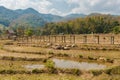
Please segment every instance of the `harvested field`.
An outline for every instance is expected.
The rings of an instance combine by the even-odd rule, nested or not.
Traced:
[[[56,43],[55,44],[53,39],[49,40],[54,42],[50,43],[46,36],[45,39],[47,40],[37,40],[37,38],[33,38],[33,40],[29,40],[27,41],[24,37],[24,41],[22,43],[17,41],[8,40],[4,41],[2,40],[0,41],[1,45],[0,50],[0,79],[4,80],[8,79],[17,80],[49,80],[53,79],[58,80],[105,80],[116,80],[118,79],[119,80],[120,70],[120,47],[116,40],[119,40],[118,35],[114,38],[116,39],[113,45],[109,42],[112,40],[109,40],[110,36],[106,35],[100,35],[100,38],[104,38],[105,36],[107,41],[106,40],[105,45],[102,40],[103,39],[100,39],[100,44],[97,43],[97,42],[93,44],[92,41],[92,37],[91,40],[89,35],[88,39],[91,41],[84,44],[79,40],[83,35],[76,35],[75,42],[73,41],[73,37],[71,43],[70,44],[69,39],[71,39],[66,37],[66,41]],[[83,64],[90,63],[94,63],[100,65],[105,65],[106,67],[105,69],[97,70],[87,70],[89,71],[81,70],[77,69],[72,68],[72,69],[67,65],[70,69],[66,68],[65,69],[57,67],[55,67],[55,62],[51,61],[54,59],[59,59],[62,61],[69,60],[79,64],[79,63],[86,62]],[[64,48],[61,49],[56,49],[52,47],[54,46],[59,46]],[[66,64],[64,63],[63,63],[64,65]],[[67,40],[68,38],[68,42]],[[66,47],[66,51],[65,49]]]

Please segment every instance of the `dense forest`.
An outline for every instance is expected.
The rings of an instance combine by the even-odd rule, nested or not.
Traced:
[[[117,16],[105,15],[95,15],[91,16],[88,16],[84,18],[79,18],[72,20],[64,22],[50,23],[49,23],[45,25],[42,31],[42,34],[50,35],[51,34],[58,34],[62,33],[67,34],[83,34],[98,33],[120,33],[120,21],[119,23],[120,18],[118,16],[116,17]]]

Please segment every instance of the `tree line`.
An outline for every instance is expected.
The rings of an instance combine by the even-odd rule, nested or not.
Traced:
[[[120,33],[120,17],[116,16],[106,15],[99,15],[95,16],[88,16],[84,18],[79,18],[72,20],[67,21],[55,22],[45,24],[43,27],[33,27],[28,25],[30,24],[22,25],[22,24],[16,27],[7,27],[8,30],[8,28],[14,30],[14,32],[15,32],[17,36],[22,36],[27,35],[25,36],[40,35],[49,35],[64,34],[86,34],[97,33],[95,34],[104,33],[102,34],[107,33],[113,33],[117,34]],[[0,30],[0,33],[5,33],[5,29],[4,26],[2,30]]]
[[[120,18],[118,17],[114,17],[110,15],[98,15],[96,16],[88,16],[84,18],[79,18],[72,20],[63,22],[49,23],[44,26],[42,30],[42,34],[48,35],[57,34],[63,33],[66,34],[83,34],[98,33],[120,33],[120,21],[119,23]]]

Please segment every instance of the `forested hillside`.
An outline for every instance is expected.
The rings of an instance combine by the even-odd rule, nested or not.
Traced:
[[[88,16],[84,18],[79,18],[65,22],[51,23],[46,24],[44,28],[43,29],[43,34],[58,34],[62,33],[67,34],[83,34],[98,33],[120,33],[120,17],[116,16],[108,15],[90,15],[92,16]]]
[[[58,21],[63,17],[59,16],[50,14],[44,14],[40,13],[37,11],[31,8],[24,9],[12,10],[6,8],[2,6],[0,6],[0,24],[1,24],[7,27],[18,27],[20,25],[25,26],[27,26],[23,24],[26,24],[32,27],[39,27],[37,26],[42,27],[45,23],[50,22],[54,22]]]

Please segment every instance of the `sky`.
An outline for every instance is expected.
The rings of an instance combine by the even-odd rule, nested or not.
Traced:
[[[113,14],[115,14],[119,15],[120,13],[120,0],[0,0],[0,6],[3,6],[7,8],[15,10],[17,9],[21,9],[32,8],[36,10],[41,13],[50,14],[65,16],[65,15],[79,13],[79,14],[81,13],[85,14],[96,13]]]

